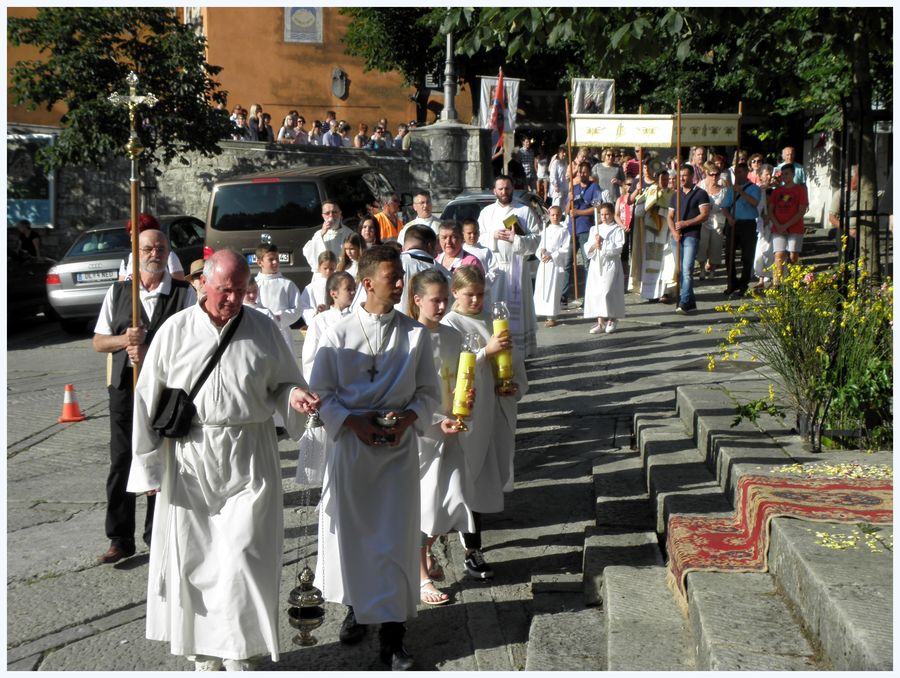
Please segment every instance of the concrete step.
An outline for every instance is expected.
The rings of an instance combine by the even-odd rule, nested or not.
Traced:
[[[635,529],[619,529],[607,527],[590,527],[585,530],[585,539],[583,553],[583,578],[584,598],[586,605],[601,605],[603,601],[602,587],[605,569],[612,566],[662,566],[664,563],[655,532],[652,528],[644,531]]]
[[[607,671],[664,671],[695,670],[696,663],[692,633],[687,621],[678,608],[665,583],[666,572],[663,566],[613,566],[606,568],[603,581],[603,593],[607,626]]]
[[[674,513],[715,513],[731,511],[731,506],[691,440],[686,438],[682,424],[676,421],[667,425],[643,428],[640,432],[638,442],[645,469],[650,498],[650,504],[655,516],[654,524],[658,535],[665,535],[667,518]]]
[[[828,669],[816,660],[816,652],[792,613],[788,603],[777,593],[772,577],[764,573],[739,573],[693,572],[688,575],[689,616],[694,637],[697,644],[697,669],[720,671],[771,671]]]
[[[814,523],[776,517],[772,522],[768,563],[772,574],[785,594],[794,604],[805,623],[820,642],[824,653],[836,670],[892,670],[893,593],[892,588],[892,552],[882,548],[876,553],[863,544],[858,549],[832,550],[816,542],[816,532],[826,532],[833,535],[849,535],[856,531],[856,525],[829,523]],[[892,545],[893,526],[879,526],[882,537]]]
[[[550,574],[532,576],[533,613],[526,651],[525,671],[600,671],[605,664],[605,614],[597,607],[585,607],[580,574]]]

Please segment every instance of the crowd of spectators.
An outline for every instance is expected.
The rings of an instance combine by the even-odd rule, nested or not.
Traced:
[[[239,104],[234,106],[230,117],[233,127],[230,138],[236,141],[254,141],[270,143],[358,148],[374,150],[394,149],[405,150],[409,149],[409,131],[419,125],[415,120],[397,125],[396,134],[391,133],[387,119],[383,117],[371,127],[366,123],[359,123],[357,135],[351,135],[352,128],[349,122],[336,118],[336,111],[327,111],[323,120],[314,120],[308,128],[304,117],[296,110],[291,110],[273,127],[271,117],[260,104],[254,103],[248,111]]]

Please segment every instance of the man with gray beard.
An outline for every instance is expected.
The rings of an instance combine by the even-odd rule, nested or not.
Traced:
[[[105,524],[106,534],[110,541],[109,549],[97,559],[102,563],[114,563],[135,554],[135,527],[136,495],[126,491],[132,456],[133,383],[132,365],[140,364],[155,333],[165,320],[179,311],[196,304],[196,294],[189,283],[172,278],[166,267],[169,251],[167,236],[158,229],[148,229],[139,235],[141,326],[132,328],[132,281],[116,282],[107,290],[95,328],[93,346],[96,351],[113,354],[109,383],[110,443],[110,469],[107,481],[107,508]],[[154,497],[148,497],[143,539],[149,548],[153,518]]]

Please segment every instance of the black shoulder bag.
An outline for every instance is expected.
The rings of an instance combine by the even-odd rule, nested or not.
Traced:
[[[243,312],[242,307],[237,316],[229,327],[225,335],[189,394],[180,388],[165,388],[162,392],[150,427],[163,437],[172,438],[181,438],[187,435],[196,414],[196,409],[193,400],[217,363],[229,343],[241,320]]]

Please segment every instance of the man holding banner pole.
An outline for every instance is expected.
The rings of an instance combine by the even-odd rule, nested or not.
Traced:
[[[696,302],[693,290],[693,271],[702,225],[708,217],[710,210],[710,199],[706,191],[693,183],[693,166],[685,165],[679,169],[680,189],[672,199],[668,213],[668,226],[678,246],[680,269],[679,301],[675,312],[690,313],[696,311]]]

